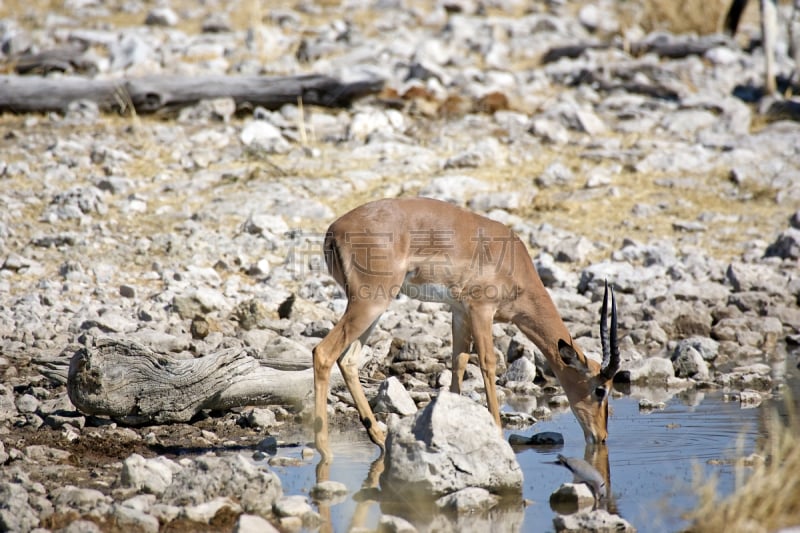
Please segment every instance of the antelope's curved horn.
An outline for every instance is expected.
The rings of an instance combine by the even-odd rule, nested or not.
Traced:
[[[609,379],[613,378],[619,367],[619,350],[617,332],[617,313],[616,304],[613,287],[610,288],[606,279],[602,309],[601,307],[600,333],[603,358],[600,373],[604,378]],[[609,333],[608,322],[608,308],[609,290],[611,294],[611,327]]]

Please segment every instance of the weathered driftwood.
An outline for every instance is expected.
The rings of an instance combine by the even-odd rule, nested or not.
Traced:
[[[603,69],[592,70],[584,69],[572,80],[571,85],[590,85],[601,91],[610,92],[617,90],[622,90],[629,93],[635,93],[666,100],[677,101],[679,96],[675,91],[659,83],[658,80],[654,80],[649,84],[623,79],[624,75],[609,78]]]
[[[130,423],[162,423],[188,421],[203,409],[220,410],[249,405],[300,404],[313,397],[313,370],[283,371],[267,367],[261,362],[245,354],[241,348],[230,348],[195,359],[182,359],[166,354],[160,354],[133,342],[110,339],[99,339],[93,346],[80,348],[71,359],[67,383],[69,397],[78,410],[89,415],[104,415]]]
[[[71,76],[59,77],[0,75],[0,112],[8,111],[20,113],[29,112],[64,111],[73,101],[88,100],[95,102],[103,110],[126,110],[131,106],[139,113],[150,113],[162,110],[170,110],[194,104],[201,100],[229,97],[235,101],[237,108],[261,106],[270,109],[276,109],[287,103],[297,103],[300,99],[304,104],[331,107],[347,107],[357,98],[380,91],[384,82],[378,80],[369,80],[345,83],[328,76],[310,74],[295,76],[203,76],[197,77],[155,76],[123,80],[101,80]]]
[[[46,74],[52,72],[88,72],[96,70],[94,62],[85,59],[86,46],[72,43],[62,47],[34,53],[26,53],[19,56],[16,61],[15,70],[18,74]]]
[[[640,56],[647,53],[654,53],[661,57],[665,57],[674,59],[681,58],[691,55],[702,55],[712,48],[722,45],[731,45],[731,38],[717,35],[698,37],[678,37],[662,35],[655,38],[629,43],[628,48],[631,54],[635,56]],[[546,64],[553,62],[565,57],[570,58],[578,57],[589,50],[600,50],[623,47],[623,43],[619,42],[612,43],[578,43],[552,47],[542,56],[542,62]]]
[[[612,45],[608,43],[579,43],[567,45],[551,47],[544,55],[542,58],[542,63],[546,64],[554,62],[564,57],[573,59],[578,57],[588,50],[604,50],[612,47]]]
[[[634,55],[642,55],[646,53],[654,53],[661,57],[673,59],[683,58],[692,55],[703,55],[709,50],[721,46],[732,46],[731,39],[720,35],[710,35],[699,37],[672,37],[664,36],[660,38],[645,40],[630,44],[630,52]]]

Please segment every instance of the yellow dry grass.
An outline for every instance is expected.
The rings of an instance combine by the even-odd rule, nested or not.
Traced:
[[[699,482],[696,487],[698,505],[689,517],[692,524],[688,531],[700,533],[725,531],[734,532],[773,532],[788,527],[800,525],[800,421],[790,400],[785,400],[789,411],[788,420],[780,420],[776,414],[767,421],[768,435],[760,450],[765,458],[750,468],[741,463],[736,466],[738,479],[744,478],[746,469],[753,468],[746,480],[727,498],[720,500],[714,479]]]
[[[664,0],[643,0],[635,2],[622,2],[618,4],[621,14],[623,25],[637,24],[647,32],[662,30],[677,33],[684,33],[709,34],[719,31],[721,23],[730,4],[731,0],[688,0],[684,1]],[[748,6],[745,16],[750,18],[752,9],[757,9],[757,2],[751,2],[754,6]]]
[[[668,30],[677,33],[689,32],[705,34],[717,31],[731,0],[629,0],[614,3],[624,27],[638,23],[645,31]],[[50,14],[73,18],[74,14],[63,2],[53,0],[10,0],[0,3],[0,18],[14,18],[25,27],[41,27],[46,15]],[[229,14],[232,28],[240,30],[260,24],[271,24],[270,13],[277,9],[292,9],[296,7],[290,0],[232,0],[224,10]],[[99,10],[91,21],[83,21],[88,26],[110,25],[117,28],[142,25],[147,11],[134,11],[121,8],[121,4],[113,2],[107,5],[107,10]],[[300,12],[305,22],[323,24],[334,13],[341,9],[342,0],[318,0],[315,4],[319,11]],[[378,10],[367,9],[363,10],[350,10],[347,14],[348,20],[367,29],[370,25],[361,23],[370,22],[378,14]],[[202,18],[193,16],[182,16],[177,28],[195,34],[200,30]],[[186,0],[177,0],[169,4],[178,12],[192,14],[196,9],[196,3]],[[744,17],[747,21],[758,22],[758,2],[752,0],[747,7]],[[432,9],[428,1],[414,0],[409,3],[417,13],[423,13]],[[490,14],[513,16],[521,15],[525,10],[515,6],[511,12],[504,13],[489,9]],[[584,2],[568,2],[568,10],[577,10]]]
[[[687,0],[683,1],[667,0],[634,0],[630,1],[616,2],[616,8],[623,28],[637,23],[645,32],[663,30],[678,34],[685,33],[692,33],[703,35],[722,31],[723,20],[733,0]],[[739,26],[747,25],[758,26],[760,19],[758,2],[754,0],[748,3],[743,13]],[[779,4],[789,4],[791,0],[779,0]]]

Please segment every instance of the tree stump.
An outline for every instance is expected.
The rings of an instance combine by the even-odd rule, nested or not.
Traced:
[[[167,354],[160,354],[134,342],[111,339],[99,339],[93,346],[83,347],[76,351],[70,362],[67,384],[68,395],[78,410],[87,415],[105,415],[131,424],[187,422],[202,410],[222,410],[249,405],[293,404],[297,405],[313,399],[313,369],[297,371],[284,371],[271,368],[246,354],[242,348],[229,348],[194,359],[183,359]],[[341,374],[333,376],[338,383],[342,383]]]

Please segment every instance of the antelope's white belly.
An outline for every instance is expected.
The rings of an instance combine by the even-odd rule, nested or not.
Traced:
[[[413,283],[409,281],[411,275],[409,272],[400,289],[400,292],[410,297],[421,301],[446,303],[451,305],[460,304],[454,293],[454,288],[443,284],[431,283]]]

